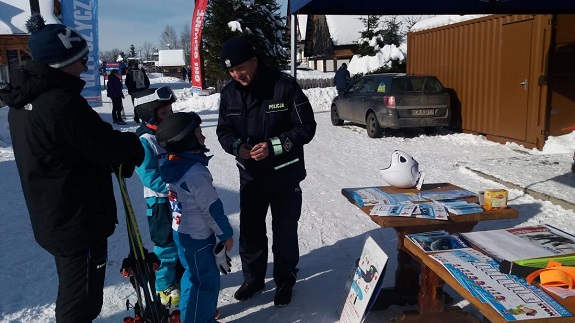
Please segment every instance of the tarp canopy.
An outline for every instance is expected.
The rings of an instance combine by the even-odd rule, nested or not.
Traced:
[[[575,13],[575,0],[290,0],[289,14],[314,14],[337,15],[397,15],[420,14],[533,14],[570,14]]]

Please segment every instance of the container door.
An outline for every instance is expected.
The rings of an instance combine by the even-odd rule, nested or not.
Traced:
[[[529,86],[528,81],[530,73],[531,41],[533,20],[529,20],[502,25],[501,66],[500,73],[498,121],[498,132],[501,136],[526,141],[526,136],[528,108],[528,92]]]

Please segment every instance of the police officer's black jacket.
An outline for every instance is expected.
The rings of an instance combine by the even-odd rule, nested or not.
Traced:
[[[87,244],[106,238],[113,233],[117,219],[115,199],[113,193],[111,166],[132,162],[137,164],[143,160],[144,153],[138,137],[133,133],[116,131],[95,112],[80,94],[85,82],[78,78],[43,64],[27,61],[21,69],[12,72],[11,88],[0,91],[0,98],[11,107],[8,116],[11,137],[17,166],[35,238],[41,246],[56,256],[64,256],[85,250]]]
[[[266,178],[273,181],[302,181],[306,175],[304,159],[303,145],[309,143],[315,134],[316,128],[313,111],[309,101],[293,77],[270,68],[264,65],[260,65],[254,78],[246,88],[237,82],[232,80],[222,89],[218,125],[216,130],[220,144],[226,152],[235,155],[240,170],[240,174],[243,181],[253,178]],[[266,159],[258,161],[251,159],[246,160],[238,157],[238,148],[244,143],[254,145],[263,141],[267,142],[270,154]]]

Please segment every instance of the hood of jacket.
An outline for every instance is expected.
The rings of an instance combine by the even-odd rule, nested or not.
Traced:
[[[165,159],[160,166],[160,173],[163,180],[168,183],[174,183],[180,180],[182,177],[194,164],[199,163],[207,167],[209,160],[212,156],[207,156],[203,153],[197,153],[188,151],[170,155],[170,158]]]
[[[21,68],[11,70],[10,77],[11,83],[4,89],[0,90],[0,100],[4,101],[9,106],[18,109],[22,108],[27,104],[31,102],[41,94],[49,90],[59,88],[70,88],[76,91],[81,92],[85,84],[83,80],[42,63],[38,63],[29,60],[24,62]]]

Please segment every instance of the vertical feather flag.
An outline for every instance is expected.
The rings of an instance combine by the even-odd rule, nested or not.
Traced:
[[[199,93],[203,90],[202,79],[203,81],[202,72],[202,64],[203,64],[200,52],[201,42],[201,36],[205,15],[206,8],[209,0],[196,0],[196,2],[193,14],[191,32],[191,59],[190,65],[191,71],[190,78],[192,82],[192,93]]]

